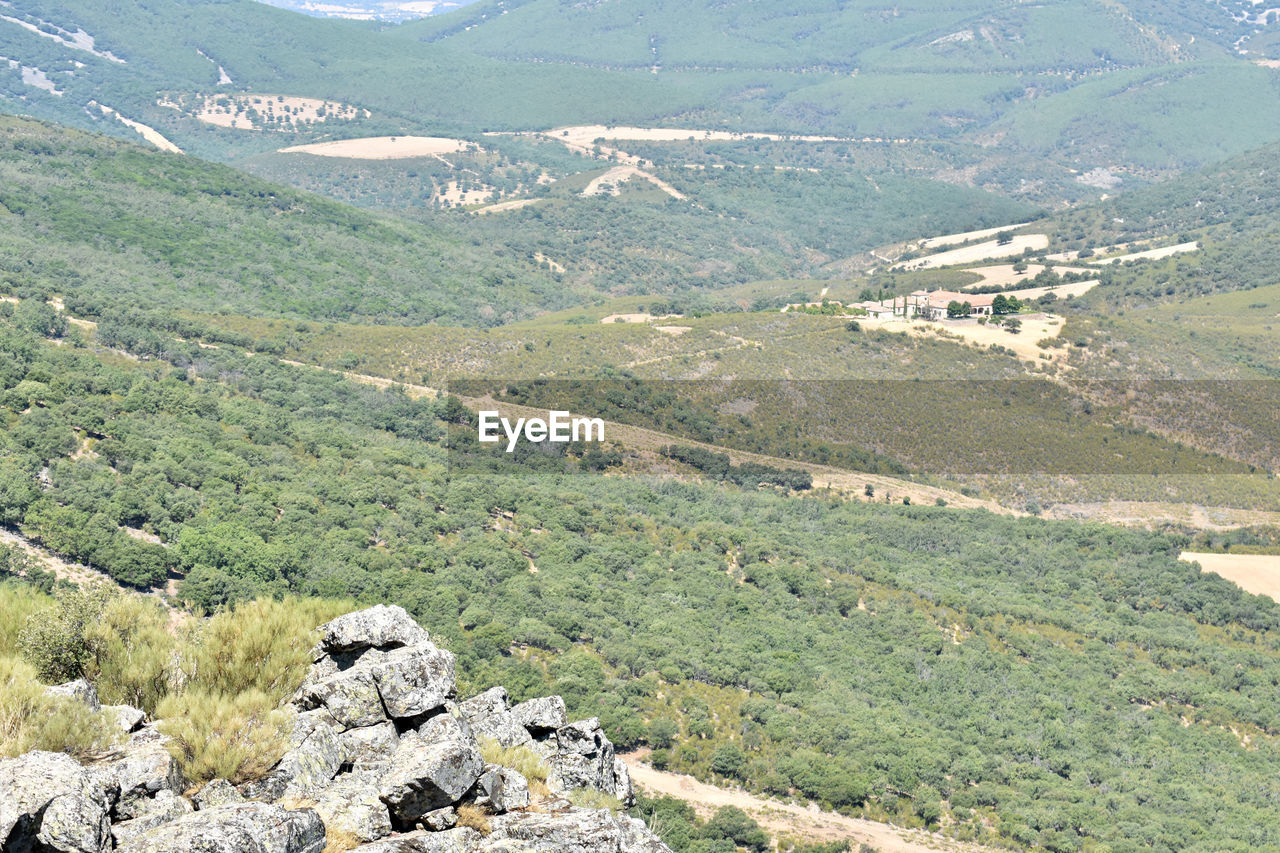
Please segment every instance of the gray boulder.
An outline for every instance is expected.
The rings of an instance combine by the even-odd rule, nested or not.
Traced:
[[[455,662],[452,654],[424,641],[412,647],[397,648],[387,652],[372,650],[363,654],[351,667],[305,681],[295,696],[294,703],[304,710],[324,708],[342,728],[367,727],[391,719],[410,719],[423,716],[440,708],[455,692]]]
[[[457,823],[457,811],[452,807],[446,807],[423,814],[420,822],[425,829],[438,832],[454,828]]]
[[[291,747],[265,777],[246,784],[242,789],[247,798],[275,801],[285,796],[308,797],[327,786],[338,773],[343,763],[343,746],[325,711],[297,714],[291,741]]]
[[[318,660],[324,656],[370,648],[388,649],[414,645],[427,641],[429,636],[426,630],[420,627],[404,609],[398,606],[377,605],[371,608],[343,615],[321,626],[322,638],[314,651],[313,659]]]
[[[382,777],[380,796],[387,805],[394,824],[403,827],[412,827],[425,813],[454,804],[473,786],[483,770],[483,762],[473,739],[463,723],[447,714],[442,714],[430,720],[417,731],[410,731],[403,736]]]
[[[387,721],[378,687],[369,668],[357,666],[318,678],[305,681],[294,697],[294,704],[303,710],[324,709],[342,729],[369,726]]]
[[[109,714],[121,731],[127,734],[131,733],[140,728],[145,721],[146,716],[143,710],[128,705],[102,705],[101,710]]]
[[[193,797],[193,801],[196,808],[201,810],[213,808],[221,805],[239,803],[244,801],[243,796],[231,783],[224,779],[215,779],[205,784]]]
[[[101,853],[111,849],[109,810],[119,790],[110,774],[90,771],[66,754],[34,751],[15,758],[0,759],[0,851],[66,851],[70,853]]]
[[[643,821],[623,815],[614,816],[620,831],[620,853],[671,853],[670,849],[653,833]]]
[[[169,738],[158,730],[153,723],[138,730],[105,767],[120,788],[119,801],[115,804],[114,815],[117,820],[126,820],[138,817],[150,809],[149,800],[161,791],[165,789],[176,794],[184,791],[185,783],[179,765],[167,749]]]
[[[360,843],[375,841],[389,835],[392,829],[387,808],[380,799],[377,774],[369,772],[342,774],[330,785],[315,795],[313,809],[319,814],[327,829],[337,828],[347,833]]]
[[[354,848],[353,853],[472,853],[480,839],[479,833],[467,826],[440,832],[420,831],[406,833]]]
[[[218,806],[186,815],[150,830],[117,849],[129,853],[322,853],[326,843],[324,824],[312,809],[287,810],[267,803],[241,803]]]
[[[616,759],[614,748],[601,728],[598,719],[592,718],[561,727],[546,744],[555,743],[555,750],[545,758],[552,771],[548,780],[551,786],[560,790],[568,791],[578,788],[589,788],[617,796],[625,802],[633,799],[629,776],[624,765]]]
[[[192,803],[168,790],[161,790],[149,803],[149,807],[141,816],[117,823],[111,827],[111,834],[116,846],[126,845],[152,829],[179,818],[194,811]]]
[[[532,699],[517,705],[510,709],[510,713],[515,722],[529,730],[534,735],[545,734],[565,726],[568,722],[566,709],[563,699],[557,696]]]
[[[441,708],[449,698],[455,695],[455,659],[452,653],[438,648],[429,642],[423,642],[414,646],[397,649],[381,656],[369,665],[388,715],[394,719],[408,719],[422,716]]]
[[[636,800],[634,785],[630,777],[629,771],[624,761],[615,755],[614,760],[614,770],[615,788],[612,793],[624,806],[629,807],[634,805]]]
[[[622,833],[612,814],[607,810],[572,809],[561,813],[514,812],[490,818],[491,833],[488,839],[494,842],[515,841],[525,842],[527,846],[550,849],[561,853],[616,853],[621,845]],[[492,849],[482,845],[481,850]]]
[[[59,685],[44,688],[45,694],[52,697],[79,701],[95,712],[100,710],[101,705],[96,688],[85,679],[79,679]]]
[[[498,765],[488,764],[476,784],[476,792],[475,805],[486,806],[495,813],[501,813],[513,810],[526,808],[530,803],[530,793],[527,779],[516,770]]]
[[[351,729],[343,732],[338,736],[342,749],[344,762],[350,764],[355,770],[382,768],[394,753],[399,743],[399,736],[393,724],[389,722],[381,724]]]
[[[509,694],[503,686],[496,686],[459,703],[459,712],[473,725],[485,718],[509,710],[511,706]]]
[[[505,748],[520,746],[533,746],[533,737],[525,727],[517,722],[509,711],[503,711],[480,719],[472,724],[472,730],[477,738],[484,737],[492,738]]]

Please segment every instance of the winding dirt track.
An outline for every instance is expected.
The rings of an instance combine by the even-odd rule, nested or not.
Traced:
[[[735,806],[748,814],[773,835],[790,835],[811,842],[847,841],[868,845],[883,853],[935,853],[939,851],[954,851],[958,853],[991,853],[991,848],[957,841],[935,833],[909,829],[821,810],[814,806],[803,806],[760,798],[742,791],[723,788],[704,783],[690,776],[660,771],[643,762],[646,753],[642,751],[622,755],[634,782],[650,794],[666,794],[689,802],[702,818],[708,817],[723,806]]]

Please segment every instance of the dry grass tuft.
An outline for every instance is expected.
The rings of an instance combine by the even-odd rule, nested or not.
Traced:
[[[469,827],[485,835],[490,834],[491,828],[487,813],[479,807],[471,805],[458,805],[457,810],[457,825]]]

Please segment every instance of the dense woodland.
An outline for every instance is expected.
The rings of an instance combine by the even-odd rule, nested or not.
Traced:
[[[764,792],[800,794],[842,808],[923,823],[947,819],[957,835],[1074,849],[1094,838],[1123,849],[1269,843],[1277,757],[1270,736],[1279,725],[1270,698],[1280,678],[1274,605],[1175,560],[1184,540],[1104,527],[1001,518],[983,513],[792,497],[736,487],[601,476],[572,455],[526,453],[519,460],[443,446],[446,425],[469,417],[456,403],[433,404],[357,386],[323,372],[175,342],[162,359],[140,362],[76,346],[74,332],[57,348],[29,330],[36,312],[21,305],[4,324],[6,418],[3,513],[39,544],[106,570],[127,585],[145,586],[177,573],[180,598],[199,608],[286,592],[401,603],[460,654],[478,689],[498,681],[531,694],[552,686],[583,713],[599,714],[618,743],[655,745],[666,766],[734,779]]]

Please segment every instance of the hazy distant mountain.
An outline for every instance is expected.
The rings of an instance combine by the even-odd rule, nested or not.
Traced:
[[[397,22],[450,12],[470,4],[477,0],[336,0],[332,2],[318,2],[314,0],[259,0],[269,5],[318,17],[329,17]]]

